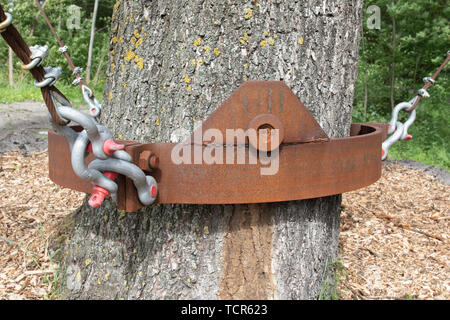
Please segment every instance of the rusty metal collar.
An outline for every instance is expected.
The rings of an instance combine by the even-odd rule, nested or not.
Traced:
[[[303,104],[283,82],[267,81],[251,81],[243,84],[193,133],[191,137],[182,143],[151,143],[145,144],[129,141],[120,141],[133,159],[133,163],[157,180],[159,192],[155,203],[209,204],[228,204],[274,202],[307,199],[343,193],[370,185],[381,177],[381,145],[386,135],[386,125],[373,123],[361,124],[352,124],[349,137],[332,139],[327,136]],[[50,130],[49,135],[49,163],[51,180],[62,186],[91,194],[93,186],[77,177],[70,168],[70,148],[64,137]],[[132,213],[142,207],[132,180],[118,175],[118,208]],[[215,140],[203,139],[200,143],[194,138],[209,130],[214,130]],[[217,137],[226,137],[227,132],[247,132],[245,137],[234,136],[232,142]],[[93,155],[87,155],[86,163],[93,161]],[[203,159],[194,159],[199,153]]]

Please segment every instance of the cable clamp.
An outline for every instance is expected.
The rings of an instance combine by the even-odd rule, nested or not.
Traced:
[[[50,67],[44,67],[45,75],[44,74],[44,78],[45,79],[40,82],[34,81],[34,85],[37,87],[42,88],[48,86],[53,86],[56,81],[58,80],[62,73],[62,68],[60,67],[52,67],[48,66]]]
[[[81,74],[83,72],[83,68],[77,66],[77,67],[74,68],[72,75],[76,76],[77,74]]]
[[[419,95],[425,98],[429,98],[430,96],[428,92],[424,89],[423,88],[418,90],[418,95]]]
[[[73,82],[72,83],[73,86],[78,86],[83,78],[81,76],[76,78],[75,78]]]

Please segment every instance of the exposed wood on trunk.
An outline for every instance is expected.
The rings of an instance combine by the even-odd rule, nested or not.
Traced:
[[[272,256],[273,221],[270,221],[273,217],[264,205],[236,205],[233,214],[229,221],[228,232],[225,237],[224,254],[224,266],[219,294],[220,299],[264,299],[273,298],[274,283],[273,283],[271,266]]]

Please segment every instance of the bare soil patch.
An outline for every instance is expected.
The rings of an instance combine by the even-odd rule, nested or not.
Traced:
[[[30,156],[33,152],[47,149],[48,143],[47,144],[48,131],[51,127],[48,117],[48,110],[43,102],[24,101],[26,102],[16,102],[9,104],[0,104],[0,152],[15,151],[19,151]],[[88,110],[87,106],[82,105],[79,110]]]
[[[47,119],[48,111],[43,102],[36,102],[28,101],[26,102],[18,102],[10,104],[0,104],[0,152],[3,152],[16,150],[26,154],[30,154],[39,150],[43,150],[47,148],[47,132],[51,125]]]

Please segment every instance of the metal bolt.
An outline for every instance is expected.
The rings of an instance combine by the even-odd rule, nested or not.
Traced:
[[[255,131],[256,135],[249,135],[249,143],[256,149],[263,151],[272,151],[279,147],[279,145],[283,142],[284,136],[284,128],[282,123],[279,118],[272,114],[261,114],[253,118],[249,123],[248,128]],[[272,137],[272,130],[277,128],[278,132],[278,141]],[[260,140],[263,142],[260,144]]]

